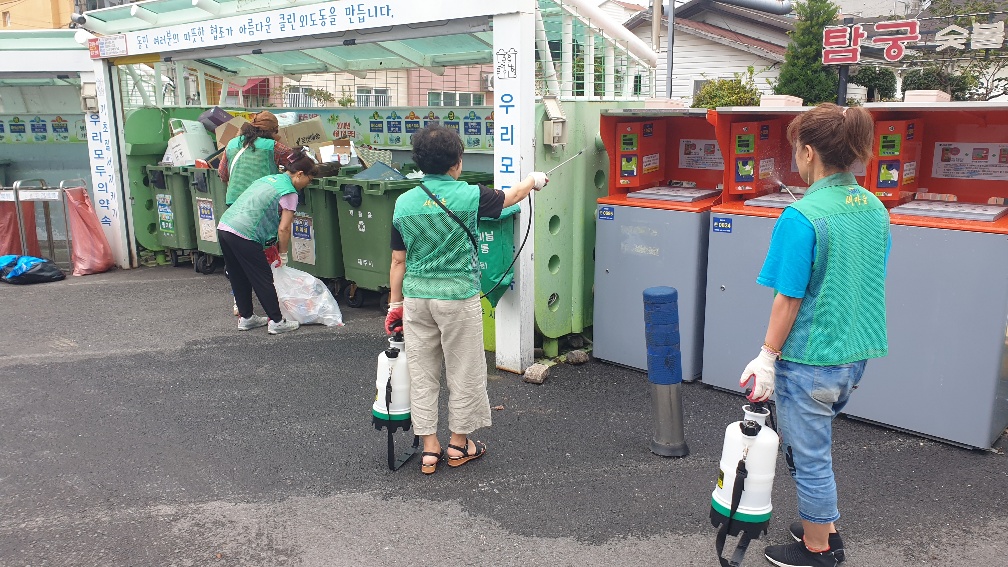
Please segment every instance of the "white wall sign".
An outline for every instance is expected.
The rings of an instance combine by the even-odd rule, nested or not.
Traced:
[[[688,139],[680,139],[678,167],[682,169],[724,170],[724,160],[716,140]]]
[[[523,11],[517,14],[499,15],[494,17],[493,50],[495,54],[494,161],[494,186],[503,189],[513,186],[534,170],[535,145],[534,140],[536,133],[534,124],[535,102],[534,82],[535,78],[534,2],[526,0],[512,4]],[[496,364],[499,369],[522,374],[533,362],[534,320],[534,268],[532,246],[526,246],[516,264],[512,288],[504,294],[496,309]],[[529,202],[522,200],[518,226],[530,226],[529,242],[535,243],[534,231],[526,220],[531,213]],[[515,230],[515,250],[519,249],[522,231]]]
[[[125,38],[125,49],[130,55],[173,52],[202,48],[326,34],[352,30],[492,15],[502,10],[492,2],[469,0],[457,0],[446,4],[403,0],[373,0],[369,2],[329,2],[222,18],[163,27],[123,34]],[[101,53],[102,44],[98,44],[100,58],[122,55]]]
[[[1008,143],[947,143],[937,142],[935,146],[935,150],[933,162],[932,177],[940,178],[991,180],[1008,180]]]

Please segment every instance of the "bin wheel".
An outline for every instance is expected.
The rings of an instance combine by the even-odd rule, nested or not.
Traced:
[[[197,256],[195,263],[195,267],[198,272],[207,275],[213,274],[217,268],[216,264],[215,257],[208,254],[202,253]]]
[[[388,312],[390,299],[390,291],[380,292],[379,299],[379,307],[382,312]]]
[[[352,282],[346,286],[343,292],[343,295],[347,302],[348,306],[355,308],[358,308],[364,305],[366,291],[358,287],[355,283]]]
[[[177,267],[180,265],[179,256],[179,251],[175,249],[169,249],[169,254],[170,262],[172,267]]]

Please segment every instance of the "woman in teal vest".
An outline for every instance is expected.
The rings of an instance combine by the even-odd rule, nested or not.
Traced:
[[[419,186],[399,196],[394,206],[391,246],[393,251],[390,272],[390,302],[385,328],[389,335],[402,329],[411,381],[410,396],[412,426],[423,441],[421,471],[431,475],[445,455],[449,466],[456,467],[485,455],[486,445],[468,437],[474,430],[491,425],[480,299],[480,269],[475,250],[467,232],[475,235],[477,218],[499,218],[503,209],[521,201],[534,189],[541,189],[549,181],[544,173],[534,171],[526,179],[503,191],[457,181],[462,169],[463,144],[457,131],[434,123],[413,134],[413,160],[425,174],[422,183],[438,200],[434,200]],[[437,439],[439,391],[443,364],[448,392],[448,424],[451,434],[446,451]]]
[[[835,566],[844,559],[843,542],[834,523],[839,519],[836,485],[832,467],[832,422],[860,381],[867,359],[887,356],[885,298],[886,265],[891,244],[888,211],[876,196],[858,185],[850,169],[858,160],[865,164],[872,156],[874,124],[869,113],[861,107],[842,108],[833,104],[823,104],[794,118],[787,130],[800,176],[810,186],[802,198],[785,209],[775,224],[767,256],[756,282],[775,289],[768,329],[759,356],[746,367],[740,379],[740,387],[752,386],[751,401],[765,401],[776,391],[778,421],[785,460],[797,487],[798,510],[802,521],[790,525],[795,544],[768,546],[765,551],[768,561],[781,566]]]
[[[252,183],[221,217],[217,232],[239,314],[238,330],[249,330],[268,325],[268,334],[277,334],[298,329],[298,322],[285,320],[281,312],[270,266],[263,251],[274,239],[278,244],[282,264],[286,264],[294,214],[298,201],[297,191],[303,190],[316,174],[316,163],[301,150],[291,151],[285,160],[284,173],[266,176]],[[269,318],[253,314],[252,293],[253,289]]]
[[[290,154],[292,149],[275,140],[279,129],[277,117],[268,111],[262,111],[255,115],[251,121],[242,125],[240,135],[233,138],[227,144],[223,158],[218,167],[218,173],[228,187],[225,199],[226,205],[230,206],[253,182],[268,175],[277,174],[284,158]]]
[[[225,201],[226,206],[231,206],[242,193],[255,181],[265,176],[277,174],[284,158],[290,154],[291,149],[275,140],[279,129],[277,117],[268,111],[262,111],[255,115],[251,121],[242,125],[240,135],[233,138],[227,144],[224,155],[218,167],[219,176],[227,186]],[[239,310],[235,299],[233,310],[235,316],[239,316]]]

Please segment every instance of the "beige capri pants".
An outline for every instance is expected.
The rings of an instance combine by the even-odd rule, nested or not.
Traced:
[[[438,420],[438,404],[442,366],[444,362],[448,392],[448,425],[452,433],[467,435],[479,428],[491,426],[491,416],[487,390],[487,367],[483,341],[481,304],[479,295],[462,300],[446,300],[404,297],[404,335],[411,382],[410,395],[412,425],[417,435],[437,434]]]

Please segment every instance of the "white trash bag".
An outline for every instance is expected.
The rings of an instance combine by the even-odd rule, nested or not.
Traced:
[[[335,299],[322,281],[303,271],[285,265],[278,267],[272,267],[273,278],[279,301],[281,310],[285,318],[297,321],[302,324],[320,324],[328,326],[343,326],[342,314]]]

